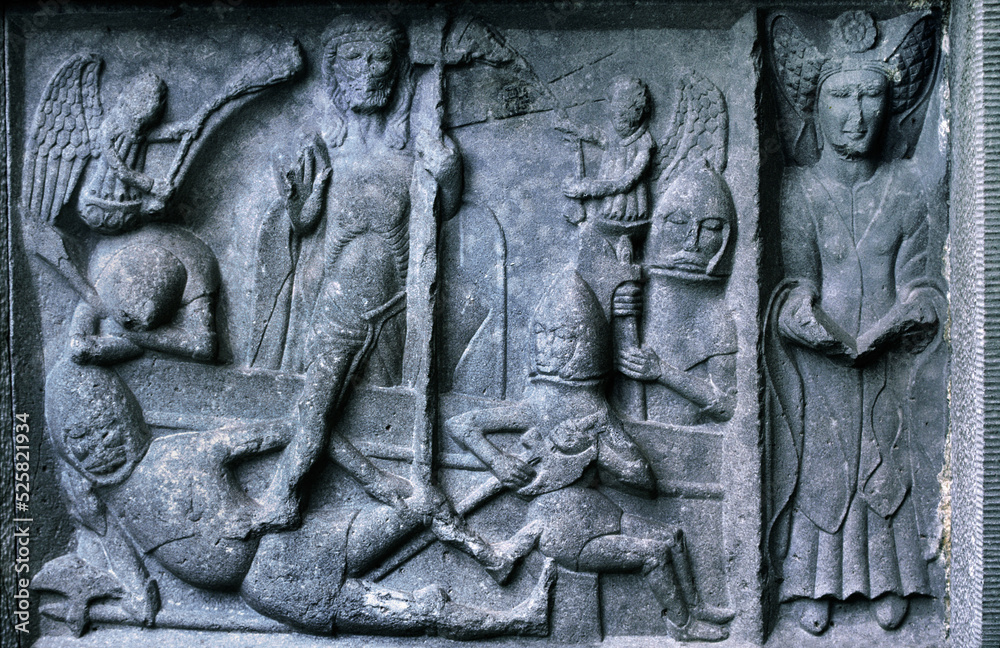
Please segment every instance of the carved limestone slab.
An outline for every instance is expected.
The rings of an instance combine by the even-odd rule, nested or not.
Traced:
[[[40,646],[240,644],[267,635],[288,646],[367,642],[367,635],[526,643],[782,646],[947,646],[947,559],[941,474],[946,464],[949,302],[942,260],[948,230],[946,84],[941,11],[891,4],[777,9],[745,5],[710,16],[692,5],[616,3],[243,6],[67,8],[45,18],[24,8],[6,14],[15,409],[32,431],[30,636]]]

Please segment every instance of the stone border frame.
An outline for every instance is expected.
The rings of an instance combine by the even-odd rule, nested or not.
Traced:
[[[1000,4],[994,0],[962,0],[953,4],[950,11],[952,170],[950,191],[951,247],[951,338],[953,361],[951,388],[952,502],[951,624],[954,647],[994,646],[1000,643],[1000,381],[1000,189],[1000,41],[994,36],[1000,32]]]
[[[951,545],[950,594],[951,645],[957,648],[1000,645],[1000,37],[1000,0],[955,0],[945,5],[949,62],[951,149],[950,212],[950,260],[952,373],[951,390],[951,528],[945,539]],[[14,395],[12,298],[15,279],[11,266],[12,231],[10,218],[8,177],[11,163],[8,112],[9,35],[5,10],[0,42],[3,91],[0,95],[0,143],[5,153],[0,173],[0,306],[5,310],[0,322],[0,383],[0,479],[5,495],[0,507],[0,643],[5,646],[27,645],[13,628],[13,499],[7,496],[13,481],[13,436]],[[855,6],[859,3],[792,0],[782,3],[737,1],[744,10],[782,5],[797,8]],[[53,3],[41,1],[24,5],[50,8]],[[609,5],[600,1],[580,4]],[[914,0],[909,5],[927,4]]]

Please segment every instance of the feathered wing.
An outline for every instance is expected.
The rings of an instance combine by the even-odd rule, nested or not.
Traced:
[[[23,226],[27,245],[59,273],[85,298],[93,304],[100,304],[96,294],[72,260],[66,241],[56,226],[58,215],[74,193],[88,162],[96,153],[97,134],[102,117],[99,82],[102,60],[93,54],[78,54],[66,62],[50,81],[38,106],[26,149],[22,203],[24,211]]]
[[[919,104],[925,93],[935,65],[937,50],[937,16],[929,13],[915,23],[887,60],[895,76],[893,85],[892,110],[894,114],[903,114],[912,110]]]
[[[28,218],[52,225],[75,189],[87,162],[94,154],[93,148],[102,114],[99,92],[99,77],[102,60],[93,54],[78,54],[66,62],[51,79],[37,109],[34,123],[29,136],[24,169],[24,204]]]
[[[674,107],[668,130],[663,137],[657,160],[657,177],[660,185],[665,186],[675,177],[691,166],[706,164],[720,174],[725,170],[727,159],[728,135],[728,112],[723,94],[711,81],[696,71],[691,71],[676,82]]]
[[[777,92],[784,100],[782,108],[783,119],[778,122],[786,149],[799,164],[807,164],[815,160],[818,150],[813,124],[820,74],[824,58],[810,40],[803,34],[790,16],[777,13],[770,22],[771,63],[777,82]]]

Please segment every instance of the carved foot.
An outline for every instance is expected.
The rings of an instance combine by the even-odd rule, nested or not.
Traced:
[[[505,585],[509,579],[514,569],[522,556],[518,555],[506,542],[501,542],[493,546],[493,561],[484,567],[488,574],[501,586]]]
[[[794,614],[798,619],[799,624],[803,629],[811,634],[818,636],[824,633],[829,626],[830,618],[830,602],[827,600],[819,600],[802,598],[797,600],[793,604],[793,608]]]
[[[871,602],[871,611],[878,624],[885,630],[894,630],[899,627],[907,614],[909,605],[908,600],[895,594],[888,593]]]
[[[290,529],[299,526],[301,522],[298,501],[294,498],[278,498],[267,492],[261,502],[260,508],[256,510],[250,525],[250,536],[258,536]]]
[[[724,608],[701,604],[689,612],[695,618],[713,624],[721,625],[730,622],[735,616],[735,611],[728,608]]]
[[[551,559],[546,559],[540,576],[528,598],[510,611],[511,619],[511,634],[516,634],[530,636],[546,636],[549,632],[549,620],[553,586],[556,580],[557,570],[555,562]]]
[[[683,626],[677,626],[668,619],[666,621],[667,625],[675,639],[679,641],[701,641],[712,642],[723,641],[729,637],[728,629],[721,625],[704,621],[699,619],[690,614],[687,623]]]

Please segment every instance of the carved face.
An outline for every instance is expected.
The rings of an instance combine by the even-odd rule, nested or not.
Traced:
[[[725,181],[708,167],[696,167],[675,179],[664,192],[654,208],[650,233],[646,243],[646,262],[649,267],[668,271],[674,275],[685,275],[694,278],[709,276],[724,276],[728,274],[728,250],[735,223],[735,209]]]
[[[395,53],[389,44],[379,41],[358,40],[344,43],[338,47],[333,65],[333,71],[348,108],[357,113],[368,114],[376,113],[387,106],[394,86],[395,66]]]
[[[687,205],[680,205],[675,209],[662,215],[662,219],[657,219],[660,248],[659,265],[665,268],[698,274],[706,274],[711,261],[720,251],[724,242],[724,228],[726,224],[723,219]]]
[[[576,327],[563,325],[552,326],[541,322],[535,322],[533,326],[533,340],[536,370],[542,375],[557,375],[567,364],[573,356],[576,349],[579,332]]]
[[[821,86],[817,108],[817,118],[825,143],[831,147],[837,155],[849,159],[864,158],[871,154],[881,132],[887,112],[888,82],[882,74],[871,70],[849,70],[832,74]]]
[[[65,439],[66,446],[82,467],[92,474],[99,476],[111,475],[127,463],[129,454],[126,442],[129,433],[124,424],[115,418],[88,426],[75,426],[66,430]]]
[[[641,126],[647,111],[647,100],[645,86],[635,79],[616,79],[613,83],[609,98],[609,107],[611,123],[618,136],[623,138],[632,134]]]

